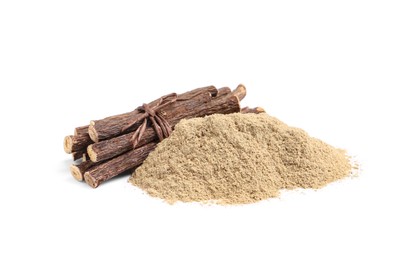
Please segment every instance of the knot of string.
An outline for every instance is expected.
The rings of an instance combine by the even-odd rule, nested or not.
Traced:
[[[136,109],[140,112],[139,116],[134,120],[126,125],[122,130],[123,132],[135,125],[141,122],[131,139],[134,149],[138,146],[145,131],[147,126],[148,120],[150,120],[153,127],[160,141],[167,137],[171,134],[172,130],[170,125],[165,118],[161,115],[160,111],[165,107],[173,103],[177,100],[177,93],[171,93],[173,94],[166,95],[160,98],[156,105],[152,105],[148,104],[144,104]]]

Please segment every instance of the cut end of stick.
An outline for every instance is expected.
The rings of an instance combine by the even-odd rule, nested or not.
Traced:
[[[86,172],[84,176],[85,182],[90,186],[93,188],[97,188],[99,185],[99,183],[91,176],[89,172]]]
[[[74,178],[79,181],[83,181],[83,175],[80,170],[76,165],[71,165],[70,168],[71,173]]]
[[[232,94],[237,97],[238,97],[240,101],[246,96],[246,88],[243,84],[239,84],[236,89],[232,91]]]
[[[94,127],[94,121],[91,121],[91,123],[88,130],[88,133],[91,139],[95,142],[99,142],[99,140],[97,132],[95,128]]]
[[[69,135],[71,136],[66,136],[64,139],[64,151],[68,154],[72,153],[73,142],[72,138],[73,136]]]
[[[94,150],[92,146],[93,145],[89,145],[87,148],[87,152],[88,156],[89,157],[91,161],[96,162],[97,162],[97,154]]]

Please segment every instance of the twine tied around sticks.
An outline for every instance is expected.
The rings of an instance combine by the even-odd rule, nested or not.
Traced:
[[[142,121],[142,122],[135,132],[131,139],[133,143],[133,148],[135,149],[139,143],[146,129],[148,120],[150,120],[155,131],[160,141],[167,137],[171,134],[172,130],[170,125],[165,118],[161,115],[160,111],[165,107],[177,101],[178,97],[176,93],[171,93],[160,98],[157,104],[153,106],[144,103],[143,105],[135,109],[141,113],[134,121],[132,121],[122,128],[122,133],[134,125]]]

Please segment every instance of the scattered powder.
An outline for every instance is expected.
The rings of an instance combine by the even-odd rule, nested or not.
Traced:
[[[281,189],[308,188],[320,188],[331,182],[335,181],[349,175],[351,169],[351,165],[344,151],[335,148],[317,139],[311,137],[301,129],[290,127],[277,119],[266,114],[232,114],[228,115],[214,115],[203,118],[184,120],[177,124],[171,136],[160,143],[156,149],[135,172],[130,179],[131,183],[143,189],[152,196],[159,197],[171,203],[178,201],[190,202],[194,201],[203,202],[210,201],[221,204],[237,204],[250,203],[278,196]]]

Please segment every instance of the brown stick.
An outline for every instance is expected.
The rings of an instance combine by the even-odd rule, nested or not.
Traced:
[[[98,187],[101,183],[122,173],[133,168],[137,167],[142,164],[147,157],[149,153],[155,149],[157,143],[153,142],[141,147],[126,153],[101,164],[94,166],[87,171],[84,175],[85,180],[87,184],[94,188]]]
[[[243,107],[245,108],[242,108],[240,112],[243,113],[253,113],[257,114],[261,113],[265,113],[265,110],[263,108],[259,107],[251,108],[247,107]]]
[[[64,151],[67,153],[71,153],[75,152],[80,151],[86,148],[88,145],[93,143],[88,134],[83,134],[81,135],[74,135],[76,136],[70,135],[65,137],[64,140]]]
[[[64,151],[67,153],[72,153],[73,157],[73,160],[76,160],[82,158],[83,152],[89,144],[93,143],[90,139],[89,135],[88,134],[88,125],[84,126],[78,127],[74,129],[74,135],[70,135],[65,137],[64,142]]]
[[[84,173],[89,169],[95,165],[95,163],[89,160],[88,160],[78,164],[79,165],[74,164],[70,166],[70,171],[72,175],[76,180],[81,181],[84,179]]]
[[[235,95],[231,96],[227,95],[219,98],[213,99],[204,93],[201,94],[201,95],[193,99],[182,102],[177,102],[178,106],[171,110],[167,110],[163,114],[169,123],[173,128],[181,119],[185,119],[197,117],[201,117],[217,113],[224,114],[239,112],[240,108],[239,100]],[[133,132],[113,138],[89,145],[87,149],[88,154],[92,161],[97,162],[111,158],[128,151],[133,148],[131,139],[134,134]],[[154,141],[157,140],[157,136],[153,128],[149,126],[145,131],[138,145],[141,146]],[[240,94],[244,90],[240,87]]]
[[[247,93],[245,86],[243,84],[239,84],[236,89],[232,91],[229,95],[232,96],[233,96],[233,95],[237,97],[240,101],[243,100]]]
[[[218,98],[226,95],[227,95],[231,93],[231,89],[228,87],[223,87],[219,89],[218,90],[216,97]]]
[[[77,127],[75,128],[74,133],[75,137],[77,135],[88,134],[88,129],[89,125],[84,125],[86,126]]]
[[[89,134],[92,140],[96,142],[114,137],[122,134],[122,126],[123,126],[130,122],[141,113],[137,110],[128,113],[122,114],[125,116],[116,116],[110,117],[100,120],[91,121],[89,128]],[[190,99],[197,95],[201,93],[206,92],[210,93],[212,96],[216,96],[218,91],[214,86],[210,86],[192,90],[182,94],[178,95],[178,101]],[[157,99],[148,104],[152,107],[157,104],[160,99]],[[173,104],[168,106],[166,109],[169,110],[178,102],[174,102]],[[139,126],[135,125],[126,131],[129,132]]]

